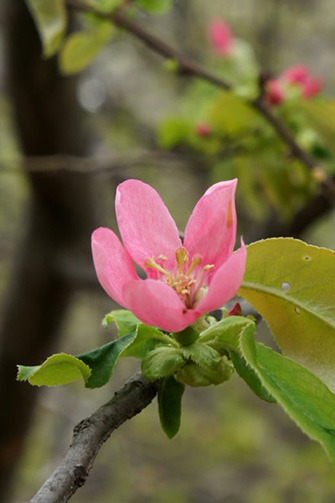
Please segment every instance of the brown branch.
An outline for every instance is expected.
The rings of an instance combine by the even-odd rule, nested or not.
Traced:
[[[150,404],[157,392],[157,383],[150,383],[143,377],[141,373],[137,373],[127,382],[121,388],[112,399],[101,407],[89,417],[80,422],[74,429],[72,442],[65,456],[53,473],[46,481],[30,501],[30,503],[66,503],[71,497],[86,481],[96,456],[104,442],[108,439],[112,432],[127,420],[133,417]]]

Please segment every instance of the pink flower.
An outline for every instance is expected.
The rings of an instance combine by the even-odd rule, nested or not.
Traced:
[[[305,82],[308,77],[309,79],[309,72],[308,68],[304,65],[300,64],[296,64],[288,68],[281,73],[279,78],[284,81],[290,83],[295,83],[303,85]]]
[[[205,123],[199,123],[198,125],[197,123],[195,130],[197,135],[201,137],[207,137],[211,135],[211,129],[209,125]]]
[[[178,332],[190,325],[203,314],[222,306],[235,295],[243,279],[246,257],[246,247],[241,239],[241,249],[233,253],[236,234],[236,215],[234,198],[237,179],[218,183],[209,188],[197,203],[186,226],[184,243],[182,243],[175,223],[159,195],[152,187],[138,180],[127,180],[118,186],[115,200],[116,214],[123,245],[113,231],[106,228],[98,228],[92,235],[93,260],[99,281],[109,296],[122,306],[130,310],[144,323],[171,332]],[[133,261],[147,273],[147,279],[139,279]]]
[[[289,86],[294,86],[299,89],[303,98],[308,99],[320,92],[323,86],[323,82],[319,79],[313,77],[306,66],[299,64],[290,67],[285,70],[275,79],[271,79],[267,82],[266,97],[267,102],[273,105],[281,104],[287,97],[289,89]]]
[[[273,105],[277,105],[281,104],[284,100],[284,92],[278,80],[274,79],[270,79],[267,83],[266,90],[266,100],[269,104]]]
[[[234,41],[232,33],[230,28],[225,21],[221,20],[211,21],[209,28],[209,37],[210,43],[213,49],[220,54],[225,57],[227,57],[231,53],[233,46]]]

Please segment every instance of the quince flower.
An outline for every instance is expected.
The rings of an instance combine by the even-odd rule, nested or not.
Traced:
[[[179,332],[189,326],[203,314],[221,307],[236,294],[244,276],[246,257],[246,247],[241,239],[241,249],[233,253],[236,236],[236,215],[234,198],[237,181],[236,179],[215,184],[209,188],[197,203],[186,225],[184,242],[181,241],[177,227],[168,210],[157,192],[150,186],[138,180],[130,179],[120,184],[117,189],[115,203],[117,220],[123,244],[112,230],[105,228],[99,228],[93,232],[92,239],[93,259],[99,282],[110,297],[122,306],[130,310],[145,324],[158,327],[169,332]],[[134,262],[145,271],[147,279],[140,279],[135,269]]]
[[[209,37],[210,43],[213,49],[218,53],[224,57],[228,57],[231,53],[234,45],[234,38],[231,30],[228,24],[223,20],[215,20],[210,23],[209,28]]]
[[[296,64],[286,69],[275,79],[270,79],[267,84],[267,89],[266,98],[269,103],[273,105],[282,104],[289,95],[290,87],[294,87],[298,89],[301,95],[304,99],[308,99],[319,93],[322,89],[324,83],[319,79],[313,77],[306,66],[300,64]]]

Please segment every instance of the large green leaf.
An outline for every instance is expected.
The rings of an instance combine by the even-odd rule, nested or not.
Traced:
[[[94,27],[96,28],[89,31],[82,31],[71,35],[67,38],[60,54],[60,65],[61,71],[65,74],[71,74],[79,72],[88,66],[112,36],[113,29],[111,23],[104,21],[99,23]]]
[[[67,18],[65,6],[63,0],[25,0],[37,26],[41,39],[43,47],[43,53],[45,57],[49,57],[55,54],[58,50],[61,42],[65,33],[67,22]]]
[[[270,401],[277,401],[302,430],[311,438],[321,443],[333,463],[335,463],[335,396],[321,380],[298,363],[254,341],[255,324],[252,320],[241,317],[231,317],[223,320],[203,333],[201,338],[220,350],[220,345],[224,345],[232,356],[238,355],[240,360],[244,360],[244,367],[249,369],[246,375],[244,369],[240,375],[258,395]],[[235,357],[231,358],[235,365]],[[238,366],[242,365],[238,361]]]
[[[245,331],[242,336],[241,343],[243,353],[246,357],[248,363],[258,375],[266,388],[286,412],[309,437],[319,442],[325,449],[332,463],[335,464],[335,396],[322,381],[304,367],[290,359],[279,354],[259,343],[255,344],[249,332]]]
[[[259,312],[267,322],[284,354],[304,365],[326,383],[331,390],[335,390],[335,255],[333,251],[308,245],[301,241],[288,238],[280,238],[260,241],[248,246],[246,273],[239,294],[248,300]]]
[[[50,356],[42,365],[29,367],[21,365],[18,366],[19,370],[17,379],[21,381],[28,380],[30,384],[39,386],[43,385],[50,386],[56,386],[69,383],[82,377],[86,383],[91,375],[91,370],[89,366],[76,357],[63,353]]]

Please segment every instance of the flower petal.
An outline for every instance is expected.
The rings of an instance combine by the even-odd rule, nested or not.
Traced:
[[[190,252],[190,256],[198,253],[202,256],[204,264],[212,264],[219,268],[224,263],[233,251],[236,237],[236,226],[237,222],[234,197],[237,183],[237,179],[223,182],[215,184],[208,189],[198,202],[195,207],[186,226],[184,244],[185,248]]]
[[[217,309],[221,307],[233,297],[235,296],[240,286],[244,276],[247,252],[246,248],[242,239],[241,240],[241,248],[239,249],[214,273],[206,295],[200,302],[196,309],[202,313],[205,313]]]
[[[158,193],[150,186],[138,180],[127,180],[118,186],[116,194],[115,205],[118,224],[124,245],[136,263],[143,268],[145,267],[145,260],[152,257],[156,258],[162,254],[167,257],[166,268],[172,268],[175,262],[175,250],[181,246],[181,242],[176,225],[169,212]]]
[[[184,304],[173,289],[169,286],[159,281],[147,279],[146,280],[132,281],[125,286],[124,295],[128,308],[144,323],[151,326],[156,326],[168,332],[178,332],[182,330],[193,323],[202,314],[196,310],[187,310]]]
[[[109,228],[97,228],[92,235],[92,247],[93,259],[97,275],[100,283],[109,296],[119,304],[125,307],[125,303],[122,292],[124,286],[127,282],[138,278],[134,265],[128,252],[122,245],[118,237]]]

